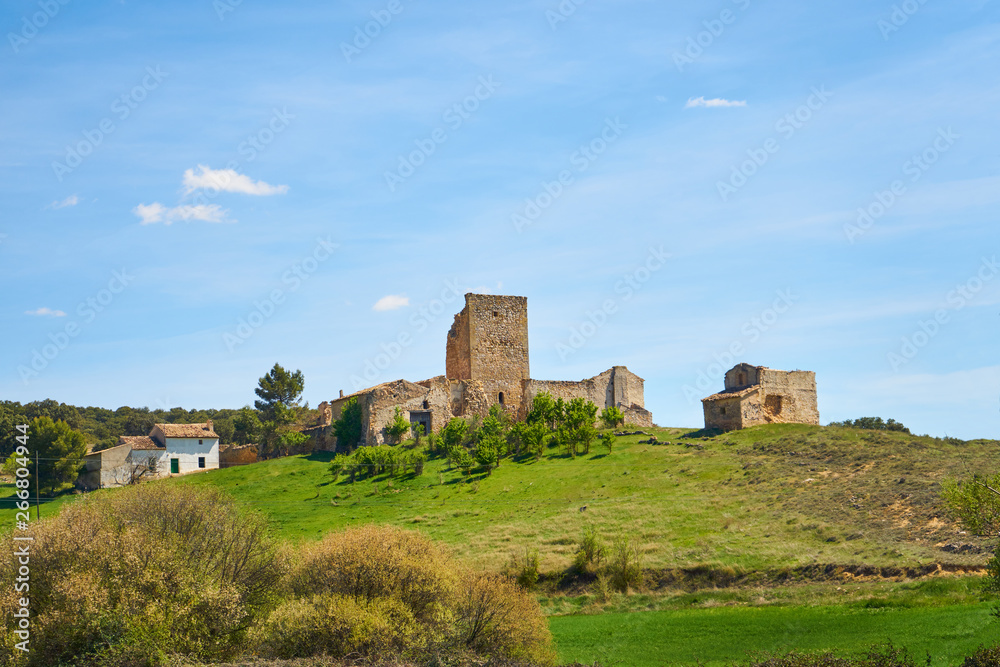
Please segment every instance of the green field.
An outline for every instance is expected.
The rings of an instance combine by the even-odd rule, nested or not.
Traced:
[[[513,553],[538,550],[543,577],[539,596],[563,659],[623,665],[716,664],[743,658],[748,651],[835,648],[854,650],[888,639],[944,666],[984,643],[1000,642],[1000,624],[990,624],[987,607],[979,601],[979,577],[954,577],[943,571],[914,583],[884,571],[871,576],[841,566],[909,567],[940,563],[947,569],[979,573],[994,545],[963,532],[946,513],[939,496],[941,481],[996,469],[998,441],[949,441],[903,434],[798,425],[771,425],[710,437],[688,429],[644,429],[659,438],[659,444],[641,444],[649,435],[621,436],[610,455],[598,442],[589,454],[573,459],[552,448],[540,460],[506,461],[492,473],[465,476],[438,457],[428,461],[423,474],[334,481],[328,469],[331,454],[316,453],[152,482],[165,485],[212,485],[223,489],[251,510],[266,515],[280,537],[292,542],[317,539],[330,530],[373,521],[416,529],[445,544],[460,557],[488,568],[502,568]],[[606,541],[627,536],[639,545],[647,578],[643,591],[600,599],[591,580],[563,579],[585,527],[594,526]],[[67,495],[42,505],[42,517],[81,497]],[[7,502],[0,515],[5,530],[15,522]],[[961,554],[941,548],[956,542],[967,546]]]
[[[980,645],[991,645],[1000,641],[1000,625],[990,617],[988,604],[921,608],[796,607],[725,608],[553,617],[550,624],[562,661],[599,662],[605,665],[649,666],[681,664],[728,665],[755,652],[817,651],[832,650],[839,654],[858,652],[871,645],[891,640],[897,646],[905,646],[921,665],[930,654],[932,666],[958,665]]]

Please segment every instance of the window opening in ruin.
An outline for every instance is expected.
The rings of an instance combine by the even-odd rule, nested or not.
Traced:
[[[743,373],[739,373],[738,378],[738,384],[741,386],[745,384],[745,376]]]
[[[492,314],[495,318],[499,316],[499,315],[498,311],[492,311]]]
[[[720,410],[721,414],[724,415],[726,414],[726,407],[721,407]]]
[[[504,405],[504,394],[503,392],[499,392],[498,397],[498,401],[500,405]]]
[[[774,415],[779,415],[782,411],[782,395],[771,395],[766,397],[765,402],[765,407],[767,411]]]

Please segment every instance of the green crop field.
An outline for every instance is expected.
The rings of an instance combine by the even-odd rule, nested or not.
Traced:
[[[919,664],[924,664],[929,654],[932,667],[957,665],[980,645],[993,645],[1000,639],[1000,626],[990,617],[988,604],[914,608],[865,608],[860,606],[715,608],[704,609],[554,617],[549,620],[562,661],[599,662],[606,665],[650,666],[686,664],[729,665],[754,653],[771,652],[832,650],[841,655],[860,652],[871,645],[891,640],[896,646],[906,647]]]

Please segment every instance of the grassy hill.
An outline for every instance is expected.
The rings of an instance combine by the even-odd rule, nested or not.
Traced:
[[[504,462],[493,474],[464,477],[440,458],[428,461],[423,475],[333,482],[326,453],[293,457],[155,482],[161,484],[216,485],[268,516],[287,540],[314,540],[330,529],[367,522],[389,523],[414,528],[450,545],[458,555],[497,568],[514,552],[537,548],[544,572],[567,568],[585,526],[594,526],[606,540],[627,536],[639,543],[647,569],[679,568],[705,565],[737,571],[770,571],[821,564],[865,564],[879,566],[912,566],[929,563],[981,565],[986,560],[984,541],[963,533],[943,511],[938,494],[942,480],[995,469],[1000,441],[949,441],[898,433],[815,426],[773,424],[715,436],[677,428],[647,428],[662,444],[639,444],[647,435],[620,437],[611,455],[598,443],[589,455],[571,459],[551,448],[540,461]],[[961,553],[943,550],[942,546],[966,545]]]

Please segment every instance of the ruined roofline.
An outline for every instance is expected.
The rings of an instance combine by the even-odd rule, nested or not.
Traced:
[[[701,399],[702,402],[736,398],[740,398],[759,391],[761,387],[760,383],[723,391]]]
[[[645,382],[644,378],[642,378],[628,369],[627,366],[612,366],[612,367],[591,377],[576,381],[570,380],[544,380],[536,378],[528,378],[522,381],[527,382],[540,382],[554,384],[578,384],[584,382],[595,380],[605,373],[616,371],[616,369],[623,369],[639,380]]]

